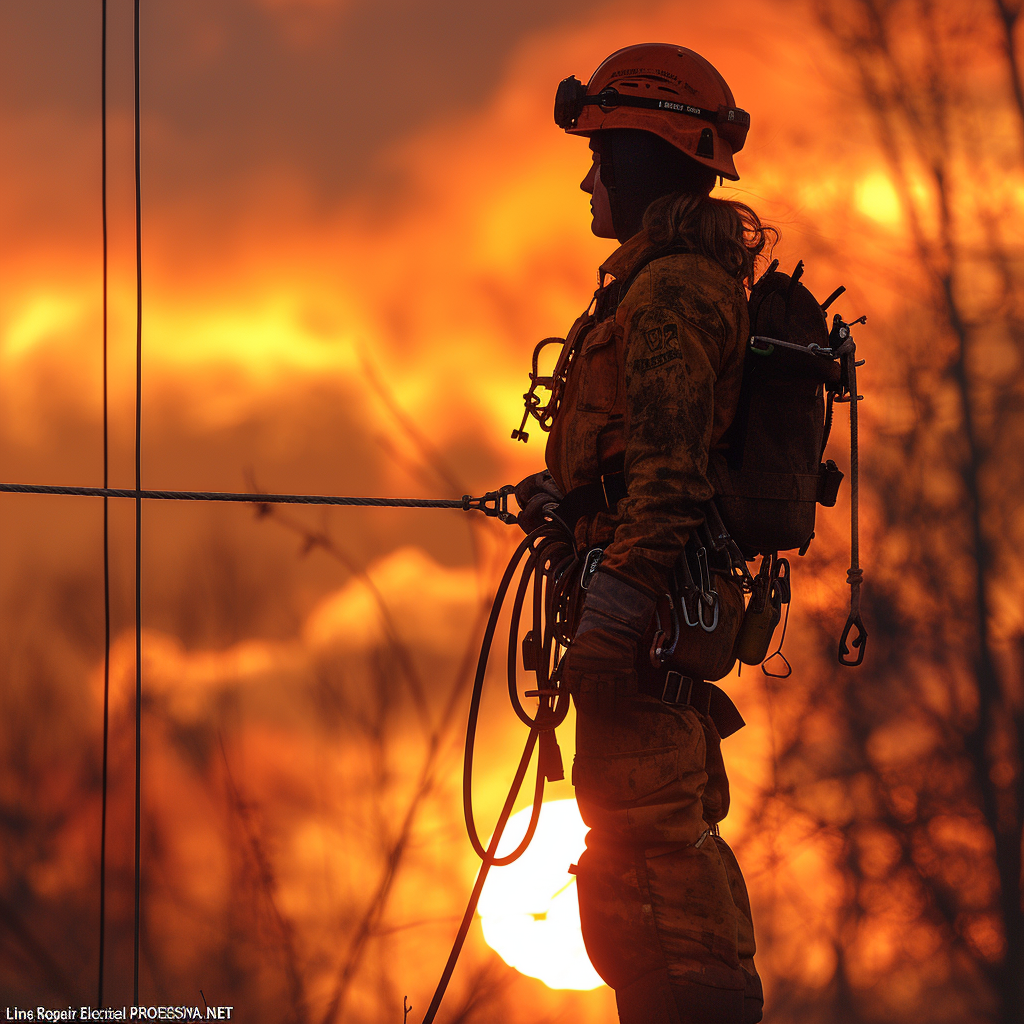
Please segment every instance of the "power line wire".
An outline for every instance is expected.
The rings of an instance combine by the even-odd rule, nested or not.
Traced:
[[[141,892],[141,729],[142,692],[141,579],[142,508],[141,485],[141,444],[142,274],[141,227],[141,149],[140,126],[140,1],[134,0],[134,86],[135,164],[136,265],[137,285],[136,370],[135,473],[135,541],[135,600],[136,678],[135,732],[136,744],[135,789],[134,914],[134,981],[133,1006],[139,1006],[139,971]]]
[[[103,709],[102,788],[99,913],[99,941],[97,1009],[103,1008],[105,952],[106,868],[107,812],[108,788],[110,639],[109,500],[105,495],[103,502],[104,621],[104,686]],[[102,325],[103,483],[104,489],[109,486],[108,433],[108,244],[107,183],[107,0],[102,0],[101,27],[101,176],[102,234]]]

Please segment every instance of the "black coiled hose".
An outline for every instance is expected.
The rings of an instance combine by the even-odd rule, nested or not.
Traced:
[[[512,556],[499,585],[484,633],[471,700],[464,759],[463,797],[465,820],[470,840],[482,863],[451,952],[422,1024],[431,1024],[437,1013],[465,941],[490,867],[510,864],[524,853],[535,834],[542,804],[545,781],[563,778],[560,754],[553,733],[567,715],[570,697],[562,682],[560,654],[572,638],[568,635],[580,594],[577,569],[580,563],[571,529],[552,513],[544,524],[524,538]],[[477,831],[472,800],[472,772],[476,733],[483,685],[493,639],[505,600],[517,571],[520,575],[512,606],[507,657],[508,687],[511,703],[518,717],[531,731],[489,844],[484,848]],[[500,858],[495,854],[538,743],[539,751],[531,819],[524,838],[514,851]],[[531,583],[533,622],[527,638],[538,689],[527,693],[538,697],[539,704],[533,716],[523,706],[518,691],[519,637],[522,612]]]

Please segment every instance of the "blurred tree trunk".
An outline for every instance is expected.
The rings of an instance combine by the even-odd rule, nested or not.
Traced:
[[[866,663],[857,671],[835,669],[813,685],[778,756],[779,796],[842,837],[840,864],[848,884],[836,934],[833,1020],[1024,1020],[1024,921],[1021,902],[1021,845],[1024,828],[1024,642],[1021,638],[1024,607],[1024,248],[1020,229],[1024,192],[1024,93],[1017,42],[1021,0],[816,0],[817,14],[834,46],[847,87],[859,93],[900,207],[907,247],[903,267],[904,310],[888,324],[872,323],[874,381],[883,378],[892,401],[873,434],[864,465],[879,527],[866,561],[872,636]],[[826,756],[807,724],[827,707],[840,741]],[[842,786],[846,817],[809,794],[808,778]]]

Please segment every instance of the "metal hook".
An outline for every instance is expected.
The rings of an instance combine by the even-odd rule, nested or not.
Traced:
[[[847,620],[846,624],[840,639],[838,657],[839,663],[845,666],[855,667],[860,665],[863,661],[866,647],[867,632],[863,624],[859,613],[851,614]],[[858,631],[848,647],[848,640],[853,627]],[[857,651],[856,660],[850,658],[850,646]]]
[[[680,602],[682,606],[684,621],[688,627],[697,627],[700,623],[700,595],[698,591],[697,595],[698,605],[698,613],[696,619],[691,619],[685,593],[680,593]]]
[[[666,635],[665,626],[662,620],[660,605],[656,606],[657,629],[650,650],[650,660],[653,667],[657,668],[661,666],[666,659],[672,656],[680,638],[681,632],[677,609],[670,593],[666,593],[662,596],[667,601],[671,627],[671,633]],[[680,595],[680,600],[683,604],[685,611],[685,596]]]
[[[557,372],[546,376],[539,373],[539,360],[541,352],[547,345],[557,343],[564,346],[564,339],[552,337],[544,339],[535,346],[532,359],[532,371],[529,375],[531,384],[528,392],[524,394],[525,409],[523,419],[518,429],[514,429],[511,434],[512,439],[527,442],[529,435],[525,428],[530,416],[533,415],[541,425],[541,429],[546,431],[550,429],[550,422],[557,407],[557,394],[558,384],[556,380]],[[551,393],[547,404],[542,407],[539,396],[535,393],[538,386],[545,388]]]
[[[719,622],[719,609],[720,607],[717,593],[711,591],[709,595],[712,601],[705,601],[705,594],[698,595],[698,617],[702,628],[706,632],[711,633],[716,629]],[[703,610],[706,604],[713,609],[713,618],[710,626],[705,622]]]
[[[707,552],[705,546],[699,546],[696,551],[696,556],[700,578],[700,589],[701,595],[708,604],[713,603],[711,584],[711,579],[707,556]]]

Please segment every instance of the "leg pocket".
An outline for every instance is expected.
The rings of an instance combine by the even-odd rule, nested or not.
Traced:
[[[577,754],[573,767],[573,782],[583,798],[597,799],[603,803],[623,803],[641,800],[664,788],[677,779],[680,771],[678,746],[661,747],[587,756]]]
[[[643,695],[624,703],[616,716],[588,714],[583,704],[578,706],[576,756],[572,772],[579,806],[584,822],[607,840],[646,846],[693,843],[705,829],[701,799],[706,782],[704,733],[694,709],[676,709]]]
[[[636,672],[608,672],[566,673],[566,679],[571,693],[579,711],[597,717],[616,720],[623,714],[629,703],[636,699],[638,690]]]
[[[589,959],[601,978],[613,989],[619,989],[650,973],[666,967],[649,902],[641,892],[635,868],[636,851],[626,845],[597,849],[589,848],[580,856],[576,874],[582,935]]]

